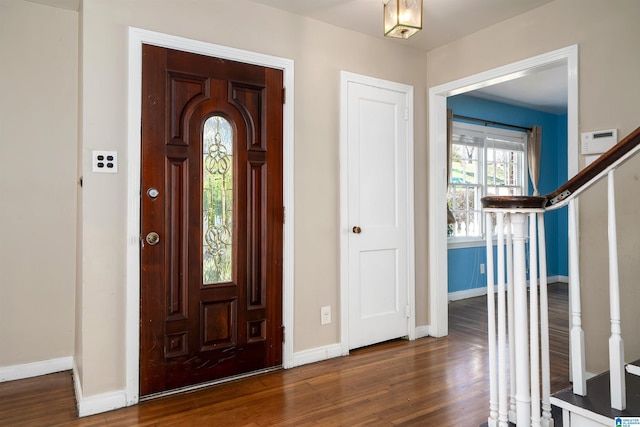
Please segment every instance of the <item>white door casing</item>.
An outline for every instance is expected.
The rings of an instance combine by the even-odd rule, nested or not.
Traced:
[[[447,189],[446,178],[446,98],[518,78],[556,65],[561,62],[566,64],[568,85],[567,92],[567,143],[568,159],[567,168],[568,178],[578,173],[578,45],[567,47],[529,58],[434,87],[429,88],[429,115],[428,119],[429,129],[429,205],[428,243],[429,247],[429,310],[430,314],[429,335],[437,337],[448,335],[448,289],[446,219],[446,193]]]
[[[341,278],[342,349],[345,355],[351,349],[405,336],[413,339],[415,334],[414,307],[413,182],[413,87],[343,72],[341,94]]]

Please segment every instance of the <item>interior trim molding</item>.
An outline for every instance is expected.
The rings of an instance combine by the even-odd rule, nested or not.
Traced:
[[[459,291],[449,292],[448,295],[448,302],[487,295],[487,287],[483,286]],[[547,282],[548,286],[554,283],[563,283],[568,284],[569,280],[568,276],[556,275],[558,276],[547,276]],[[495,292],[497,293],[497,283],[495,283],[496,288]],[[527,279],[527,286],[529,285],[529,281]]]
[[[292,367],[318,362],[342,356],[342,349],[341,344],[338,343],[319,347],[301,351],[294,354]]]
[[[431,333],[436,337],[448,335],[448,310],[447,305],[448,291],[446,222],[446,211],[443,207],[446,203],[446,119],[447,97],[464,93],[480,88],[507,81],[562,63],[566,63],[568,84],[567,95],[567,142],[568,156],[567,173],[569,178],[578,172],[579,129],[578,124],[578,45],[573,45],[529,58],[443,84],[429,88],[428,96],[429,120],[428,148],[429,168],[428,206],[429,210],[428,230],[429,274],[429,305]]]
[[[79,373],[75,360],[74,359],[72,371],[74,388],[79,417],[84,417],[120,408],[126,405],[126,394],[124,390],[120,390],[112,392],[103,393],[87,397],[83,396]]]
[[[141,96],[142,44],[147,44],[283,70],[284,85],[287,91],[287,98],[283,108],[283,195],[286,212],[283,240],[283,321],[287,338],[283,344],[283,367],[288,368],[293,366],[294,350],[294,158],[294,60],[237,49],[133,27],[129,27],[128,58],[128,142],[127,161],[127,235],[126,352],[126,372],[125,401],[127,406],[135,404],[139,401],[139,280],[140,234],[140,181],[141,137],[140,133],[141,111]],[[106,396],[116,401],[115,396]]]
[[[415,338],[417,339],[426,337],[430,335],[429,331],[430,329],[429,325],[423,325],[419,326],[416,326],[415,331]]]
[[[0,382],[5,382],[29,378],[59,372],[70,370],[72,369],[73,359],[72,355],[64,357],[28,363],[8,366],[0,367]]]

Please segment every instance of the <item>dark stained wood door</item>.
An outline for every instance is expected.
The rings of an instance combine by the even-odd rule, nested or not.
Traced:
[[[283,212],[282,179],[282,135],[283,71],[152,46],[144,45],[142,75],[142,115],[140,393],[145,395],[282,365],[282,250]]]

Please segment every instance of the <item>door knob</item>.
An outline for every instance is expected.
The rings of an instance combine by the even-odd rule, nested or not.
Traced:
[[[147,234],[146,239],[147,243],[151,245],[155,245],[160,242],[160,237],[158,233],[154,232],[151,232]]]
[[[362,230],[359,226],[354,226],[352,230],[353,233],[355,234],[359,234],[363,231]]]

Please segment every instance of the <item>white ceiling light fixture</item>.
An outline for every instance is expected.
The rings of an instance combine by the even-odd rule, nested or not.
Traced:
[[[384,6],[384,35],[390,37],[407,39],[422,29],[422,0],[389,0]]]

